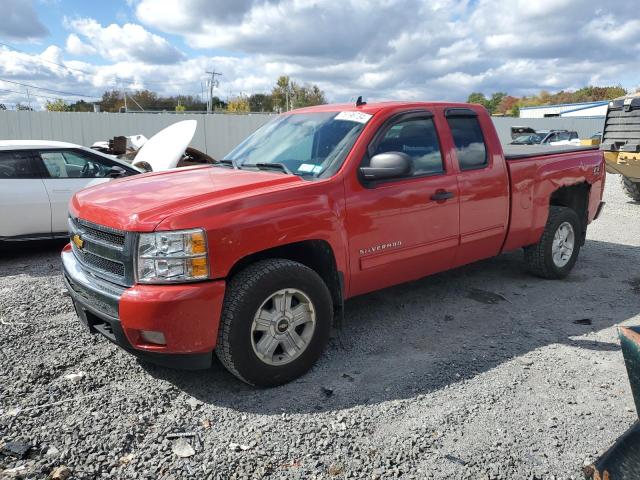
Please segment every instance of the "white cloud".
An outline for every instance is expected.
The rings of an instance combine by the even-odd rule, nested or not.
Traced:
[[[84,43],[76,34],[72,33],[67,37],[66,44],[66,51],[72,55],[77,56],[82,56],[94,54],[96,53],[96,49],[91,45]]]
[[[138,24],[127,23],[123,25],[111,24],[107,26],[103,26],[93,19],[89,18],[77,18],[73,19],[66,19],[65,23],[69,29],[73,30],[78,43],[86,49],[85,43],[96,51],[104,58],[111,61],[125,61],[136,60],[149,64],[170,64],[178,62],[184,58],[184,54],[165,39],[148,31]],[[84,42],[78,36],[83,36]],[[72,39],[72,44],[77,43]]]

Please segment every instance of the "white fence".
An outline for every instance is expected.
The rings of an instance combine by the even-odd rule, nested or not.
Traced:
[[[221,158],[251,133],[273,117],[267,114],[158,114],[54,112],[12,111],[0,111],[0,140],[20,139],[25,140],[51,140],[64,141],[89,146],[96,141],[107,140],[115,136],[142,134],[149,138],[163,128],[181,120],[195,119],[199,123],[191,146],[203,151],[216,158]]]
[[[0,140],[18,139],[59,140],[89,146],[96,141],[109,139],[115,136],[141,134],[150,137],[166,126],[181,120],[194,119],[198,121],[198,127],[191,145],[207,153],[215,158],[221,158],[251,133],[270,119],[273,115],[263,114],[192,114],[100,113],[44,112],[21,111],[0,111]],[[577,131],[581,138],[587,138],[597,132],[602,131],[604,118],[556,118],[528,119],[501,117],[493,117],[501,142],[506,143],[511,142],[510,131],[511,126],[530,126],[536,129],[567,129]]]

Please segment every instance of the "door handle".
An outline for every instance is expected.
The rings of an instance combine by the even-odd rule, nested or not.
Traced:
[[[440,202],[450,199],[454,197],[454,193],[449,191],[441,190],[437,190],[430,198],[435,201]]]

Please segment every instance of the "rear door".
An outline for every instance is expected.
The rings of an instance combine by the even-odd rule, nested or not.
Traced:
[[[369,183],[356,176],[347,183],[347,223],[351,274],[350,295],[356,295],[425,276],[451,267],[458,243],[458,190],[456,176],[442,152],[438,133],[440,129],[433,115],[425,110],[396,116],[383,125],[369,147],[361,166],[367,166],[371,157],[379,153],[398,151],[411,156],[414,167],[412,173],[405,177],[376,183]]]
[[[457,177],[460,196],[460,246],[456,256],[455,265],[461,265],[497,255],[500,251],[505,238],[508,225],[509,201],[509,184],[505,161],[500,149],[496,152],[492,152],[488,145],[499,145],[495,130],[488,116],[479,117],[474,110],[463,108],[452,108],[444,111],[452,139],[453,149],[452,155],[456,162],[459,173]]]
[[[39,158],[43,165],[46,172],[44,183],[51,202],[51,216],[52,232],[61,233],[67,231],[68,204],[73,194],[81,189],[108,181],[108,176],[111,166],[115,163],[96,155],[76,149],[41,149],[39,153]]]
[[[36,237],[49,237],[51,233],[51,207],[45,186],[32,151],[24,150],[16,150],[12,151],[0,151],[0,238],[14,237],[14,239]]]

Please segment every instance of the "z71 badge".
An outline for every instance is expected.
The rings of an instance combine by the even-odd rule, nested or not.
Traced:
[[[395,241],[393,242],[387,243],[361,249],[359,251],[360,256],[370,255],[371,254],[381,252],[385,250],[391,249],[398,248],[402,246],[402,241]]]

